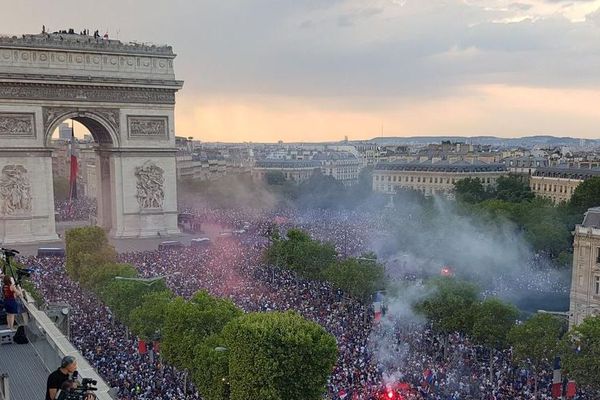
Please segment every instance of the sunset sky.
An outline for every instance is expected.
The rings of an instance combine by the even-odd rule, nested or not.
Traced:
[[[100,30],[115,38],[172,45],[178,56],[175,61],[177,78],[186,81],[183,90],[177,96],[176,131],[179,136],[191,136],[206,141],[316,141],[373,138],[382,134],[389,136],[434,135],[493,135],[506,137],[539,134],[600,138],[600,0],[173,0],[76,0],[0,0],[0,34],[38,33],[44,23],[48,29]]]

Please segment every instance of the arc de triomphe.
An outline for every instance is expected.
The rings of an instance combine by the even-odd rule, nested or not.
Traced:
[[[98,223],[114,238],[159,236],[178,233],[174,117],[175,95],[184,83],[175,79],[173,64],[175,56],[171,47],[130,44],[84,35],[39,34],[16,37],[0,37],[0,243],[25,243],[57,239],[54,212],[51,135],[60,123],[70,118],[82,123],[91,133],[97,143],[96,152]]]

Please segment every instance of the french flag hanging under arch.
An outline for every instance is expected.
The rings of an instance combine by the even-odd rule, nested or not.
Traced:
[[[77,199],[77,179],[78,169],[77,148],[77,144],[74,133],[74,126],[72,122],[72,132],[70,144],[70,166],[69,189],[69,199],[72,200]]]

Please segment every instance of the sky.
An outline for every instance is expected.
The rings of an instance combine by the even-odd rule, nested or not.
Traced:
[[[593,138],[600,138],[600,0],[168,0],[54,0],[0,0],[0,34],[38,33],[43,24],[49,29],[98,30],[120,40],[172,45],[177,55],[175,66],[177,78],[186,82],[177,96],[175,134],[207,141],[323,141],[348,139],[367,139],[379,136],[452,135],[489,135],[512,137],[539,134]]]

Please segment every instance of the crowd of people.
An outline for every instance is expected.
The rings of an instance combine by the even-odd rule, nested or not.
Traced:
[[[97,205],[96,200],[86,197],[81,197],[76,199],[60,201],[55,201],[55,212],[57,221],[87,221],[96,217]]]
[[[232,229],[246,228],[244,235],[221,237],[208,247],[122,253],[119,261],[134,264],[142,277],[165,276],[167,285],[179,296],[189,297],[199,290],[206,290],[212,295],[230,299],[245,311],[293,310],[318,323],[336,337],[339,350],[339,357],[327,385],[326,400],[353,399],[365,400],[378,399],[385,386],[402,382],[407,388],[405,398],[438,400],[477,399],[492,400],[533,399],[534,383],[532,372],[512,366],[510,351],[494,353],[492,363],[487,352],[459,334],[451,336],[448,349],[441,350],[443,340],[430,330],[426,324],[410,325],[389,313],[381,323],[374,324],[371,308],[348,297],[325,282],[301,279],[289,271],[265,264],[261,255],[268,243],[263,235],[275,226],[282,231],[294,227],[305,229],[316,238],[333,242],[341,257],[358,255],[367,250],[372,237],[381,231],[386,219],[385,214],[369,215],[360,213],[316,210],[302,212],[295,210],[189,210],[208,222]],[[33,280],[47,301],[67,301],[71,306],[71,340],[110,385],[119,389],[119,398],[125,400],[174,399],[201,399],[191,384],[184,387],[184,374],[146,354],[139,354],[136,341],[99,300],[67,277],[62,259],[30,257],[21,261],[36,269]],[[552,377],[552,370],[538,371],[539,399],[549,398],[549,383]],[[583,394],[580,399],[593,399]]]

